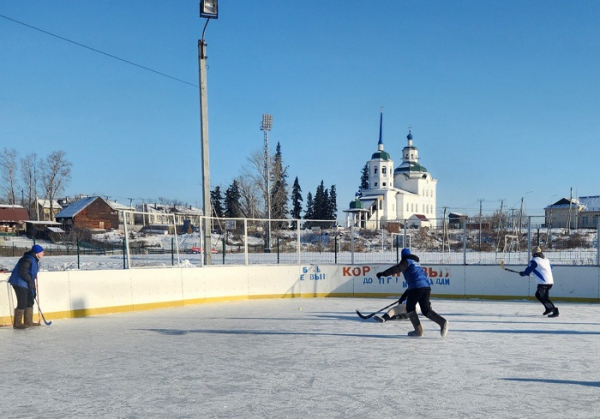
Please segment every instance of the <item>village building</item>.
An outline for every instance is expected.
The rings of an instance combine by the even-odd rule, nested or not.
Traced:
[[[86,197],[72,203],[66,208],[56,215],[56,221],[62,225],[63,230],[69,232],[74,229],[83,230],[110,230],[119,228],[119,219],[118,212],[111,207],[104,199],[98,196]]]
[[[0,235],[17,235],[21,232],[25,231],[25,222],[29,220],[29,215],[27,210],[23,206],[17,205],[10,205],[0,204]]]
[[[572,229],[585,228],[598,228],[600,216],[600,196],[586,196],[577,198],[562,198],[556,202],[544,208],[545,216],[545,226],[552,228],[568,228]]]
[[[32,219],[34,216],[36,220],[41,221],[54,221],[56,216],[63,208],[57,200],[53,200],[36,198],[35,201],[35,209],[36,213],[31,215]]]

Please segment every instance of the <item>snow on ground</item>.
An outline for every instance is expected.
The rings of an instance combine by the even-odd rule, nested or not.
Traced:
[[[538,302],[522,301],[432,300],[433,308],[450,321],[450,333],[443,340],[436,325],[423,317],[424,338],[407,338],[408,320],[383,323],[357,318],[354,309],[369,312],[385,306],[392,300],[368,299],[280,299],[227,302],[149,311],[53,321],[52,326],[23,331],[0,327],[0,381],[4,401],[0,404],[0,417],[171,418],[447,418],[597,418],[600,378],[598,305],[558,303],[562,315],[554,320],[541,315],[543,308]]]

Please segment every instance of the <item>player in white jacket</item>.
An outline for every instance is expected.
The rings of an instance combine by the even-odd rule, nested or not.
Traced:
[[[549,297],[549,292],[554,283],[552,271],[552,266],[549,261],[542,252],[539,246],[533,250],[533,257],[524,271],[518,273],[522,276],[529,276],[532,272],[535,275],[537,283],[537,290],[535,294],[536,298],[544,305],[545,309],[544,315],[549,314],[548,317],[559,317],[559,311],[552,302]]]

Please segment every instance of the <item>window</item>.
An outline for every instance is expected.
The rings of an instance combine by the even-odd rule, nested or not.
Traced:
[[[374,184],[374,187],[377,187],[378,185],[376,181]]]
[[[382,174],[386,174],[386,167],[384,167],[386,166],[382,167]]]
[[[384,188],[386,186],[386,182],[383,182],[382,185]]]
[[[377,167],[375,167],[374,170],[374,174],[377,174]]]

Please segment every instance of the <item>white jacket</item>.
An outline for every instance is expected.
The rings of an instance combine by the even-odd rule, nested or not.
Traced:
[[[551,285],[555,282],[553,280],[552,267],[548,259],[537,256],[534,256],[524,272],[526,276],[533,272],[536,278],[537,284],[547,285]]]

